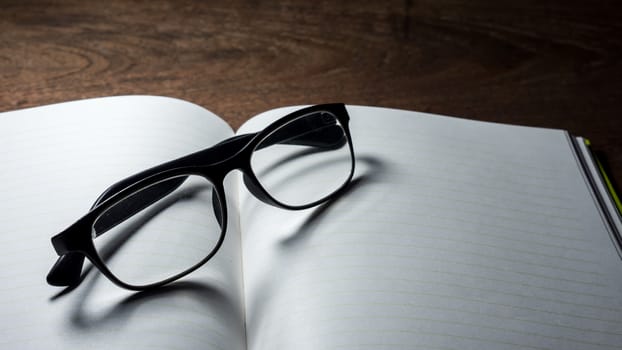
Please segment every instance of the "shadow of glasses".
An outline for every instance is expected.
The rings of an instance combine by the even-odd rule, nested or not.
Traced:
[[[80,297],[76,298],[68,319],[70,327],[82,330],[97,329],[101,328],[108,324],[121,324],[141,310],[141,306],[163,299],[170,299],[173,303],[179,301],[175,296],[187,298],[196,301],[198,305],[203,305],[208,311],[226,319],[230,319],[241,313],[239,306],[230,299],[224,292],[210,285],[193,281],[180,281],[154,289],[136,292],[117,302],[107,306],[104,310],[90,311],[87,305],[96,285],[97,277],[93,276]]]
[[[325,203],[312,209],[301,224],[288,235],[282,238],[276,242],[280,257],[284,261],[288,260],[285,256],[293,256],[306,247],[306,243],[311,239],[313,231],[318,227],[336,205],[357,191],[361,191],[365,186],[382,181],[382,178],[387,170],[387,166],[381,159],[366,155],[356,156],[357,165],[359,169],[358,173],[348,186],[340,195]],[[275,289],[279,289],[280,283],[276,282],[290,266],[279,264],[274,266],[264,280],[262,280],[254,290],[253,299],[247,306],[247,325],[252,324],[257,325],[261,323],[256,319],[250,319],[250,317],[261,317],[264,313],[264,309],[268,307],[271,299],[271,295],[278,293]]]
[[[306,219],[299,227],[295,233],[282,239],[280,243],[283,248],[292,248],[293,246],[301,244],[304,239],[308,234],[323,218],[328,211],[349,194],[366,185],[378,181],[386,170],[382,160],[374,157],[364,155],[356,157],[357,166],[365,169],[354,177],[349,184],[339,196],[317,207]]]

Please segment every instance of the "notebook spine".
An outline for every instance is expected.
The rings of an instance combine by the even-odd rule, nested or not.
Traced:
[[[599,205],[602,215],[608,226],[613,239],[616,244],[617,251],[622,259],[622,204],[611,181],[604,168],[590,147],[591,144],[589,140],[582,137],[573,137],[571,142],[586,178],[592,190],[594,196]]]

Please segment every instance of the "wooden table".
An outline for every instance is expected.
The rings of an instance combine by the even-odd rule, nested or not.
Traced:
[[[224,117],[235,127],[257,112],[284,105],[340,101],[351,104],[378,105],[486,120],[566,129],[593,140],[596,149],[605,152],[615,180],[622,184],[622,143],[619,136],[622,131],[622,14],[616,1],[542,1],[448,0],[348,2],[283,1],[277,4],[258,1],[73,1],[46,2],[0,1],[0,111],[97,96],[125,94],[151,94],[172,96],[195,102]]]

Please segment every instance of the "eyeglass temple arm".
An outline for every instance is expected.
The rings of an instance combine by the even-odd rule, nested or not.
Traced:
[[[308,123],[304,126],[299,123],[294,122],[292,127],[278,131],[268,137],[258,148],[259,149],[276,144],[287,144],[304,145],[327,149],[339,147],[347,141],[342,129],[335,124],[316,125],[319,123]],[[130,217],[169,194],[183,184],[187,177],[177,177],[160,183],[140,192],[140,196],[133,196],[132,200],[126,200],[108,211],[108,215],[99,219],[95,234],[100,235]],[[153,168],[127,178],[114,184],[103,192],[93,205],[94,207],[139,179],[145,177],[145,172],[152,172],[157,169]],[[244,134],[222,141],[211,148],[215,151],[227,144],[251,138],[255,134]],[[216,213],[217,220],[221,220],[220,213]]]
[[[276,144],[289,144],[311,146],[326,149],[338,148],[347,142],[343,129],[337,125],[334,120],[320,121],[315,118],[301,118],[280,129],[266,138],[257,149],[264,148]],[[118,215],[108,215],[98,221],[100,234],[106,231],[172,192],[182,184],[187,177],[179,177],[164,181],[152,187],[147,191],[143,191],[132,201],[124,201],[119,210],[113,210]],[[146,174],[157,172],[162,165],[131,176],[112,185],[104,191],[94,203],[92,208],[98,205],[123,189],[134,183],[139,179],[144,178]],[[244,143],[257,134],[241,134],[225,140],[211,147],[214,153],[219,153],[226,145],[236,142]],[[134,203],[139,201],[140,204]]]
[[[327,149],[338,148],[347,142],[343,129],[335,123],[334,118],[328,119],[303,117],[281,128],[266,138],[257,149],[261,149],[276,144],[288,144],[309,146]],[[160,183],[146,190],[140,192],[140,196],[134,196],[133,200],[125,200],[111,210],[108,216],[98,219],[97,235],[102,234],[170,193],[183,184],[187,177],[177,177]],[[68,253],[59,257],[47,276],[48,283],[55,286],[75,286],[81,281],[81,272],[85,257],[79,253]],[[163,164],[126,178],[108,187],[98,198],[92,206],[93,208],[123,189],[134,183],[139,179],[144,178],[147,173],[156,173]],[[230,143],[252,138],[255,134],[243,134],[227,139],[217,144],[212,148],[219,148]],[[214,205],[216,218],[221,225],[222,215],[219,205]]]

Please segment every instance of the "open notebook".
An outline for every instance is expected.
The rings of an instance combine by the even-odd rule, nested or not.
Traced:
[[[127,96],[78,101],[0,114],[0,247],[0,348],[64,349],[70,347],[91,349],[618,349],[622,343],[622,266],[619,243],[620,219],[583,142],[564,131],[487,123],[401,110],[356,106],[347,106],[356,157],[355,181],[346,193],[328,206],[291,212],[263,204],[248,193],[236,172],[227,177],[229,228],[222,248],[206,265],[178,282],[149,293],[135,293],[120,289],[92,270],[73,292],[58,296],[59,290],[46,284],[45,277],[56,256],[49,238],[82,216],[105,187],[138,171],[212,145],[235,134],[219,117],[196,105],[165,97]],[[271,110],[249,120],[237,133],[256,131],[294,108]]]

